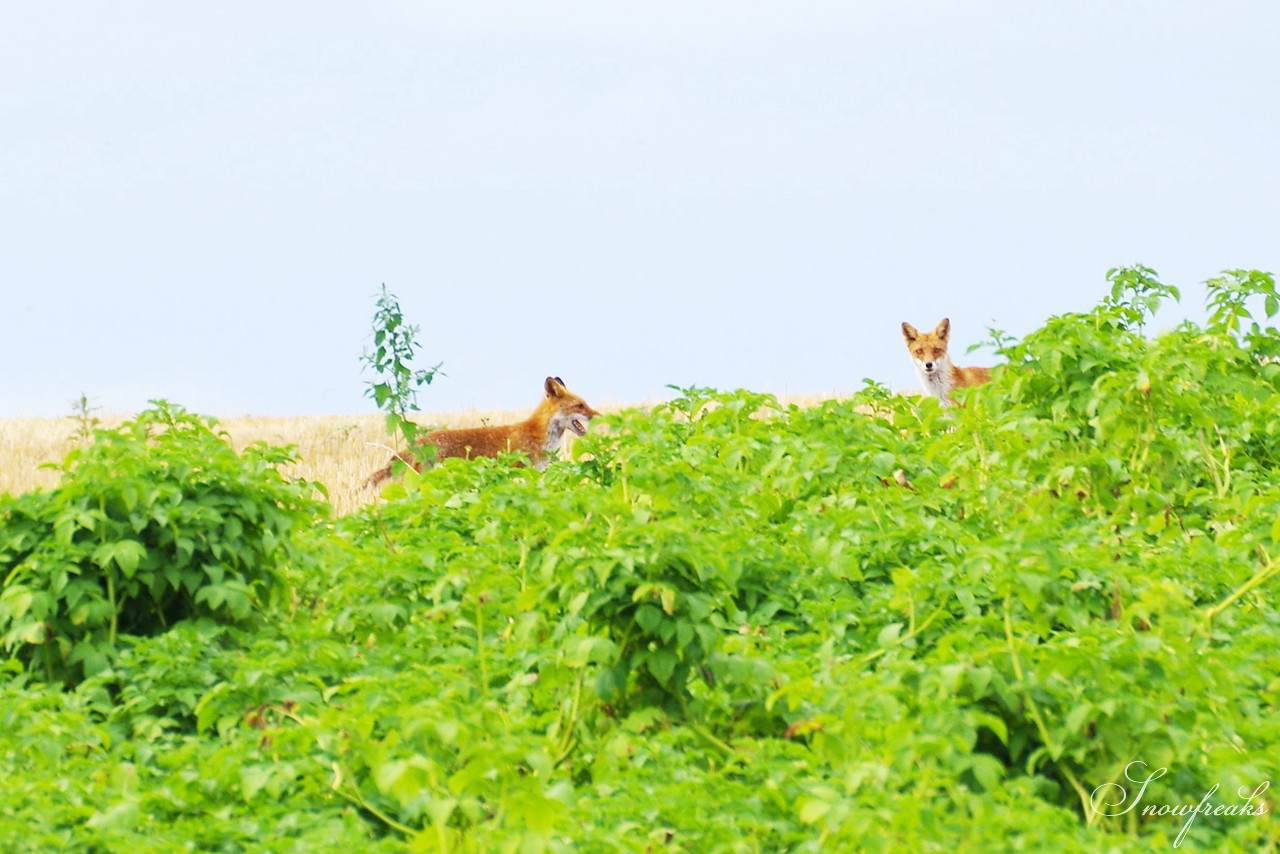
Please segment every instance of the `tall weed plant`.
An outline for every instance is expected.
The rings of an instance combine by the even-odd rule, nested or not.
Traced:
[[[362,354],[361,360],[377,377],[367,382],[366,396],[371,398],[385,413],[388,434],[404,441],[406,447],[414,447],[418,426],[409,419],[409,413],[419,411],[417,393],[425,386],[430,385],[440,371],[441,363],[426,369],[414,369],[413,363],[421,347],[418,337],[422,329],[406,321],[397,296],[383,284],[376,303],[377,308],[372,321],[373,347]]]

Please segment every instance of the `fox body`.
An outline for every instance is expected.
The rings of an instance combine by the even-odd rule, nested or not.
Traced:
[[[599,414],[580,397],[569,390],[559,377],[548,377],[544,382],[545,397],[530,417],[524,421],[509,425],[442,430],[433,431],[420,438],[418,444],[434,446],[436,459],[459,457],[470,459],[478,457],[494,457],[503,452],[517,451],[527,454],[537,468],[546,466],[545,454],[559,447],[567,429],[578,435],[585,434],[589,420]],[[390,478],[395,458],[367,480],[368,485],[376,485]],[[419,472],[425,463],[408,458],[408,462]]]
[[[950,394],[954,388],[979,385],[990,380],[990,369],[975,367],[960,368],[953,364],[948,353],[950,321],[944,318],[931,333],[921,333],[908,323],[902,323],[902,329],[907,347],[925,393],[939,399],[944,406],[954,405]]]

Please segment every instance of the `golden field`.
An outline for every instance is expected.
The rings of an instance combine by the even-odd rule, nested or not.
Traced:
[[[281,470],[288,477],[299,477],[325,485],[336,514],[346,514],[375,499],[378,491],[363,488],[364,479],[386,463],[391,454],[392,440],[386,433],[384,417],[378,413],[358,416],[231,417],[218,420],[217,428],[226,432],[233,446],[240,449],[256,441],[294,446],[299,460]],[[45,463],[59,461],[75,445],[78,422],[72,417],[0,419],[0,493],[16,493],[56,485],[60,473],[40,466]],[[527,412],[485,411],[475,410],[453,413],[417,413],[415,420],[422,424],[455,427],[506,423],[527,417]],[[99,416],[101,428],[119,424],[128,416]]]
[[[238,450],[256,441],[294,446],[299,460],[281,469],[283,474],[321,483],[329,490],[329,500],[338,515],[348,513],[378,498],[378,491],[362,486],[367,476],[385,464],[391,454],[392,440],[386,433],[382,414],[348,416],[238,417],[219,418],[217,427],[225,432]],[[76,442],[81,423],[74,417],[0,418],[0,493],[17,493],[57,484],[59,473],[41,465],[60,461]],[[416,412],[414,419],[418,424],[452,428],[512,423],[526,418],[532,408],[520,411],[472,410],[446,413]],[[788,395],[779,399],[785,404],[812,405],[835,395]],[[119,424],[129,416],[99,415],[99,427],[110,427]],[[607,404],[597,407],[604,413],[617,412],[628,407]]]

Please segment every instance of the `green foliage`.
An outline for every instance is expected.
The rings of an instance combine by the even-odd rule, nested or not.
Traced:
[[[1091,311],[1055,317],[1020,341],[992,332],[1007,364],[953,409],[870,385],[851,400],[798,409],[759,394],[687,388],[668,404],[596,420],[577,457],[540,471],[497,460],[447,460],[406,485],[402,498],[300,533],[301,558],[277,566],[295,595],[266,600],[275,619],[256,625],[202,618],[122,642],[109,667],[65,692],[31,681],[19,656],[0,692],[0,771],[9,783],[0,836],[7,850],[712,851],[1168,851],[1176,839],[1189,850],[1276,851],[1280,836],[1270,815],[1149,815],[1107,807],[1125,800],[1180,808],[1239,803],[1280,771],[1280,684],[1272,666],[1280,627],[1274,594],[1280,500],[1280,365],[1257,358],[1278,342],[1250,313],[1267,280],[1250,272],[1207,283],[1222,315],[1147,338],[1142,328],[1174,291],[1144,267],[1111,271],[1112,293]],[[1135,761],[1168,770],[1141,793],[1125,774]],[[5,517],[6,542],[23,530],[21,518]]]
[[[1262,328],[1246,305],[1251,298],[1261,298],[1265,317],[1270,319],[1280,312],[1280,296],[1277,292],[1273,274],[1258,271],[1230,270],[1206,282],[1207,293],[1206,304],[1209,311],[1209,328],[1216,332],[1240,332],[1243,321],[1250,321],[1244,336],[1245,346],[1256,355],[1265,358],[1276,358],[1280,353],[1275,327]]]
[[[1136,327],[1140,330],[1146,317],[1154,316],[1163,300],[1171,297],[1175,300],[1181,299],[1178,288],[1160,283],[1157,272],[1144,266],[1114,268],[1108,271],[1107,279],[1112,285],[1110,294],[1094,313],[1098,316],[1113,320],[1118,329]]]
[[[409,412],[418,410],[417,394],[421,387],[430,384],[439,370],[441,363],[427,369],[413,369],[412,364],[420,346],[417,340],[421,328],[405,321],[397,298],[383,283],[373,319],[373,350],[362,353],[362,362],[376,374],[377,379],[367,382],[366,396],[372,398],[378,407],[386,412],[388,432],[394,435],[402,435],[408,445],[412,447],[416,432],[415,426],[407,417]]]
[[[123,635],[154,635],[184,619],[202,616],[233,622],[243,621],[280,590],[279,566],[294,555],[292,531],[319,506],[308,497],[310,487],[286,482],[274,467],[292,458],[289,452],[257,444],[238,455],[209,420],[199,418],[163,401],[113,430],[94,430],[94,442],[74,448],[60,466],[63,479],[55,489],[0,500],[0,568],[5,583],[0,596],[0,647],[49,678],[73,682],[109,667]]]
[[[82,393],[80,397],[72,402],[73,411],[70,417],[75,423],[75,429],[72,436],[75,441],[86,442],[92,440],[95,431],[100,425],[100,420],[95,414],[101,407],[91,405],[90,397]]]

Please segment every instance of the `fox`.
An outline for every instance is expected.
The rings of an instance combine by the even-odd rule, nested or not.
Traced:
[[[548,463],[546,453],[559,447],[566,429],[578,435],[585,435],[590,420],[600,414],[581,397],[570,391],[560,377],[547,377],[544,383],[545,397],[529,418],[522,422],[509,425],[437,430],[420,437],[417,444],[434,446],[436,459],[455,457],[470,459],[478,457],[496,457],[500,452],[515,451],[526,453],[536,468],[543,469]],[[374,487],[391,478],[394,462],[401,458],[420,473],[427,464],[406,455],[393,457],[384,468],[380,469],[367,479],[366,486]]]
[[[990,369],[979,367],[958,368],[952,363],[948,354],[950,323],[949,318],[943,318],[932,333],[921,333],[909,323],[902,323],[902,330],[908,350],[925,393],[938,399],[944,407],[955,405],[950,393],[956,388],[974,386],[990,381]]]

